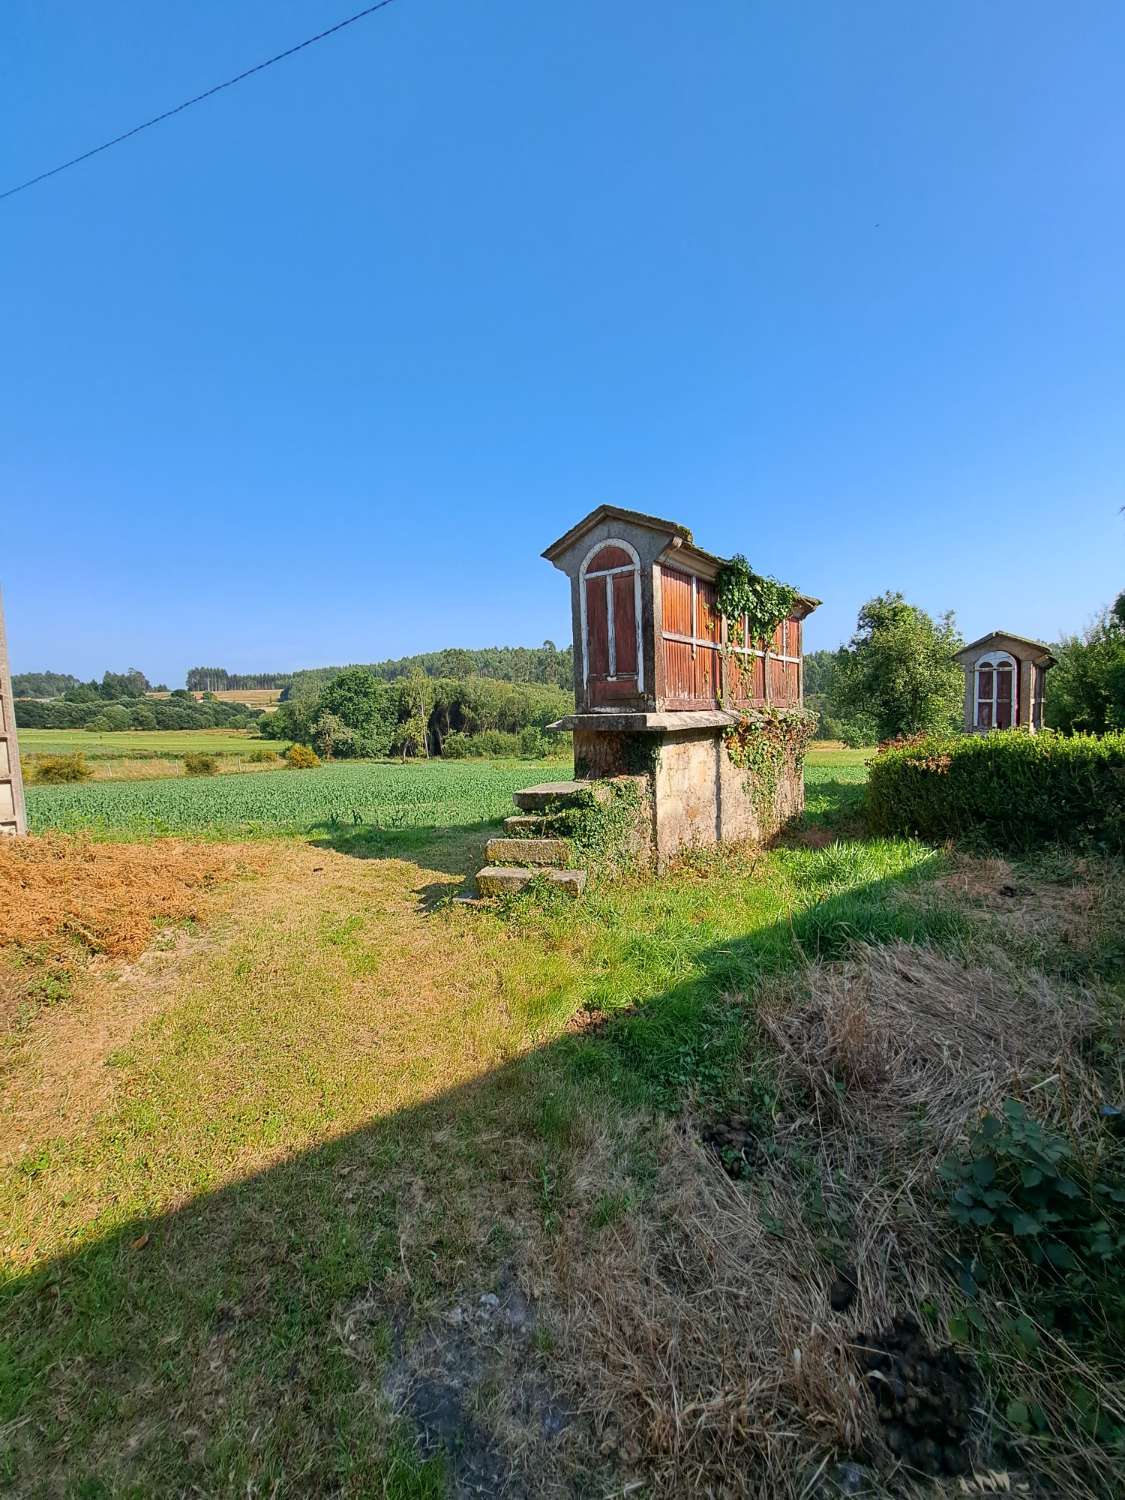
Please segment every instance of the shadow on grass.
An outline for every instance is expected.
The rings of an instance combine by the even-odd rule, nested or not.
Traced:
[[[403,1384],[409,1349],[433,1338],[437,1364],[466,1338],[442,1313],[509,1284],[520,1246],[566,1208],[557,1170],[581,1098],[595,1097],[610,1107],[676,1110],[688,1096],[723,1107],[767,1108],[769,1058],[756,1054],[753,1008],[742,999],[760,978],[817,957],[836,958],[855,940],[955,941],[960,920],[947,910],[898,900],[897,889],[936,871],[937,856],[904,874],[813,900],[790,920],[772,922],[696,952],[684,978],[654,993],[639,992],[596,1026],[572,1032],[430,1101],[402,1110],[165,1212],[106,1226],[96,1217],[86,1227],[87,1243],[31,1272],[8,1274],[0,1348],[0,1476],[18,1493],[84,1497],[166,1494],[421,1496],[441,1494],[446,1478],[483,1494],[520,1495],[519,1460],[473,1404],[473,1382],[490,1376],[470,1352],[441,1388]],[[493,1340],[519,1372],[527,1423],[541,1449],[552,1446],[547,1410],[564,1411],[567,1393],[556,1389],[550,1355],[551,1302],[547,1291],[539,1308]],[[420,830],[339,830],[324,845],[365,858],[400,857]],[[572,1423],[576,1493],[604,1493],[613,1473]],[[28,1192],[50,1191],[50,1163],[38,1159],[23,1166]],[[535,940],[536,911],[515,912],[516,929]],[[449,841],[459,859],[484,824]],[[385,1407],[400,1398],[403,1423],[389,1425]],[[129,1128],[143,1131],[142,1100]]]
[[[441,873],[466,876],[480,867],[486,840],[499,834],[501,821],[497,819],[463,825],[443,826],[424,825],[399,827],[369,823],[320,823],[310,830],[310,842],[314,847],[328,849],[359,859],[397,859],[419,864]]]

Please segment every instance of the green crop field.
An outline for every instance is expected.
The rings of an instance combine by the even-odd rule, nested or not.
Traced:
[[[569,761],[433,761],[422,763],[333,763],[312,771],[275,770],[255,776],[220,775],[212,778],[107,782],[28,788],[27,798],[31,831],[90,831],[101,836],[188,835],[210,837],[254,837],[311,833],[341,825],[391,830],[459,827],[495,821],[510,811],[513,790],[569,773]],[[810,815],[851,812],[861,800],[866,771],[863,753],[827,751],[811,755],[805,775]]]
[[[179,758],[189,753],[244,755],[259,739],[247,731],[228,730],[95,732],[84,730],[21,729],[17,732],[22,755],[84,753],[88,759],[162,756]]]
[[[27,799],[32,832],[89,830],[102,835],[144,836],[154,834],[238,837],[311,833],[334,824],[363,825],[394,829],[459,826],[492,821],[511,811],[512,791],[561,774],[565,763],[538,761],[479,762],[435,761],[420,763],[335,763],[310,771],[277,770],[254,776],[219,775],[215,777],[141,782],[109,782],[28,788]]]

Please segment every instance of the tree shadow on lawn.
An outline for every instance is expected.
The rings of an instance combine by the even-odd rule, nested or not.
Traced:
[[[8,1277],[0,1352],[0,1474],[16,1493],[93,1497],[161,1493],[417,1496],[464,1492],[516,1496],[529,1489],[527,1465],[557,1462],[576,1494],[605,1493],[614,1462],[600,1457],[586,1418],[572,1417],[583,1393],[564,1390],[551,1365],[551,1287],[530,1303],[517,1284],[528,1245],[549,1237],[549,1222],[566,1212],[563,1160],[581,1099],[612,1109],[740,1106],[769,1062],[753,1054],[753,1009],[730,996],[751,993],[757,980],[815,957],[836,958],[856,939],[956,940],[959,920],[950,910],[896,899],[899,889],[937,871],[937,856],[902,874],[827,896],[794,915],[699,950],[683,980],[646,995],[642,978],[598,1024],[570,1031],[466,1084],[384,1117],[159,1214],[104,1226],[114,1213],[109,1195],[74,1237],[87,1243],[33,1271]],[[43,1195],[40,1215],[49,1221],[63,1210],[51,1196],[52,1163],[39,1159],[23,1166],[28,1196]],[[146,1101],[133,1101],[115,1129],[144,1135]],[[527,908],[508,939],[537,941],[535,909]],[[215,1140],[226,1147],[221,1101],[216,1104]]]

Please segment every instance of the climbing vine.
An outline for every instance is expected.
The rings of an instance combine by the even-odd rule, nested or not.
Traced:
[[[774,820],[776,795],[783,772],[798,772],[816,728],[817,716],[801,708],[777,708],[763,706],[737,711],[738,717],[724,732],[726,748],[732,762],[746,773],[744,785],[763,826]]]
[[[744,616],[747,623],[750,642],[770,640],[780,623],[790,616],[798,597],[796,589],[773,578],[755,573],[743,555],[737,553],[724,566],[717,578],[717,609],[727,622],[728,639],[732,645],[741,646],[748,644],[742,637]]]

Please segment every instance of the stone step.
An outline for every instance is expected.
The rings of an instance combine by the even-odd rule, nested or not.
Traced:
[[[546,817],[539,815],[516,814],[505,817],[503,823],[506,833],[513,837],[530,838],[546,834],[550,826],[550,822]]]
[[[477,887],[482,896],[496,896],[504,893],[517,891],[536,878],[542,879],[574,896],[579,895],[586,884],[587,876],[585,870],[565,869],[535,869],[511,866],[489,866],[477,872]]]
[[[524,812],[541,813],[573,805],[579,800],[581,794],[590,793],[599,801],[607,800],[611,792],[607,784],[592,781],[565,781],[546,783],[516,791],[513,795],[514,804]]]
[[[497,837],[489,840],[486,846],[486,857],[490,865],[566,866],[569,855],[569,842],[560,838],[509,838]]]

